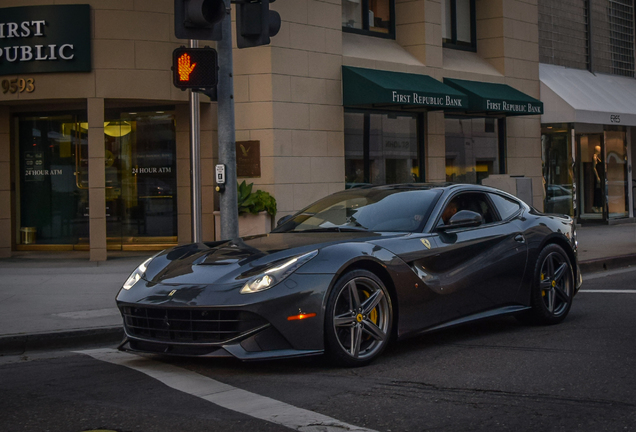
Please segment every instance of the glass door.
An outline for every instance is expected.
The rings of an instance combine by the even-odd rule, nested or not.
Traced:
[[[445,118],[445,131],[446,181],[476,184],[481,184],[482,180],[493,174],[499,174],[502,167],[500,160],[502,152],[499,134],[502,119],[495,118],[447,116]]]
[[[88,170],[87,133],[80,128],[77,117],[73,115],[40,116],[26,116],[18,118],[19,178],[16,243],[19,250],[43,249],[68,250],[80,247],[88,242]]]
[[[369,170],[370,182],[374,184],[384,184],[411,183],[420,181],[419,166],[419,157],[417,123],[417,115],[389,114],[379,114],[371,113],[369,119]]]
[[[604,219],[605,197],[605,177],[603,143],[603,133],[595,133],[593,134],[581,134],[576,136],[579,153],[578,163],[579,187],[580,219]]]
[[[108,248],[112,250],[123,249],[155,249],[177,244],[177,222],[176,139],[174,118],[172,114],[161,112],[150,113],[125,113],[112,120],[105,123],[104,132],[106,160],[106,209]]]
[[[628,217],[628,164],[627,162],[628,158],[626,144],[626,132],[623,130],[607,130],[605,134],[607,185],[607,194],[608,214],[609,218],[617,218]]]
[[[574,208],[573,193],[573,178],[571,164],[572,157],[570,133],[570,127],[566,124],[547,126],[542,128],[542,140],[543,174],[546,188],[545,193],[545,212],[549,213],[564,214],[574,216],[573,212]]]
[[[423,139],[421,114],[388,113],[355,111],[346,111],[345,116],[345,180],[347,189],[365,184],[387,184],[420,182],[424,180]]]

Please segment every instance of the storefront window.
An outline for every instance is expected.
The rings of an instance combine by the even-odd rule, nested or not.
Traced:
[[[500,140],[499,133],[500,123],[504,119],[492,118],[448,117],[445,119],[446,141],[446,181],[453,182],[479,184],[491,174],[502,174],[500,159],[503,144]]]
[[[560,125],[551,125],[542,127],[542,152],[543,172],[545,187],[545,212],[549,213],[566,214],[574,217],[573,184],[573,175],[571,167],[572,155],[570,137],[571,135],[569,126],[565,123]]]
[[[386,184],[420,182],[422,164],[418,130],[418,114],[346,112],[345,117],[345,171],[347,187],[354,187],[361,184]]]
[[[350,31],[357,30],[390,36],[394,36],[394,25],[393,18],[394,0],[343,0],[342,5],[342,21],[343,29]]]
[[[18,118],[19,167],[19,196],[17,244],[22,246],[39,245],[75,245],[88,239],[88,148],[87,131],[80,128],[78,119],[75,115],[55,116],[42,115]]]
[[[106,199],[107,235],[111,248],[119,244],[160,243],[176,242],[177,231],[176,170],[176,143],[174,118],[172,114],[163,112],[139,113],[121,113],[115,119],[113,113],[108,113],[111,120],[105,123],[104,133],[106,157]]]

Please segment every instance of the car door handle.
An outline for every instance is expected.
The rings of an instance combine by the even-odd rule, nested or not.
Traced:
[[[520,243],[525,243],[525,237],[521,234],[519,234],[515,236],[514,240]]]

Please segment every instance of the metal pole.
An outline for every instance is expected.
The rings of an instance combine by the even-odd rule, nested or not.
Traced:
[[[225,0],[227,15],[222,23],[222,29],[223,39],[217,42],[217,48],[219,60],[219,78],[217,90],[218,96],[218,128],[219,162],[226,165],[226,188],[224,193],[220,194],[221,234],[221,239],[230,239],[238,237],[237,177],[236,172],[235,123],[233,88],[232,26],[230,11],[231,4],[230,0]]]
[[[190,121],[191,177],[191,223],[192,242],[199,243],[202,241],[202,220],[201,187],[200,143],[200,116],[199,93],[194,91],[189,91],[190,117]],[[198,48],[198,40],[190,40],[190,48]]]

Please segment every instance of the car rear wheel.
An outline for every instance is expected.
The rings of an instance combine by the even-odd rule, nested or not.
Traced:
[[[326,351],[330,358],[338,364],[350,366],[359,366],[366,365],[379,356],[389,342],[393,318],[391,299],[386,288],[381,280],[374,274],[365,270],[356,270],[344,274],[336,283],[329,296],[325,324]]]
[[[534,281],[531,294],[531,304],[532,308],[522,320],[535,324],[549,325],[559,323],[565,319],[571,307],[574,293],[574,277],[571,263],[565,251],[559,246],[551,243],[542,250],[536,263],[534,277]]]

